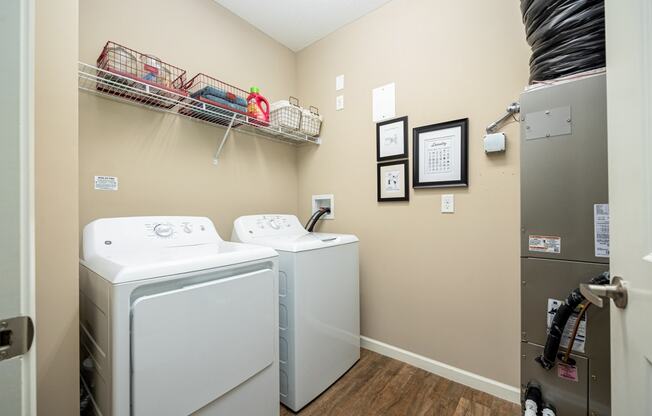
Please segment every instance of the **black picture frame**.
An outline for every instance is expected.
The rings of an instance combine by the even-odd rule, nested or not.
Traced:
[[[402,160],[390,161],[377,164],[377,201],[380,202],[403,201],[409,201],[409,159]],[[381,174],[384,167],[398,166],[402,166],[403,172],[403,179],[402,183],[404,196],[392,197],[383,196],[382,187],[382,181]]]
[[[376,123],[376,158],[378,162],[391,160],[404,159],[408,158],[408,119],[407,115],[402,117],[396,118]],[[403,153],[381,157],[381,136],[380,138],[381,127],[389,124],[393,124],[398,122],[402,122],[403,126]]]
[[[418,127],[413,129],[413,189],[423,188],[456,187],[466,187],[469,185],[468,174],[468,129],[469,118],[455,120]],[[420,167],[422,163],[421,157],[426,155],[420,155],[420,136],[425,133],[452,128],[460,127],[459,147],[460,149],[459,156],[459,160],[454,161],[459,164],[460,170],[460,178],[455,180],[432,180],[428,181],[420,177]]]

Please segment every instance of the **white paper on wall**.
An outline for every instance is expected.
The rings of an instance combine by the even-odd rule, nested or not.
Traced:
[[[379,122],[385,120],[390,119],[395,117],[395,83],[390,83],[372,90],[372,117],[374,122]]]

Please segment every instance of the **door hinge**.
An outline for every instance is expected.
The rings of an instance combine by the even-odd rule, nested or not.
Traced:
[[[26,316],[13,317],[15,318],[0,319],[0,361],[6,360],[27,353],[30,349],[33,342],[34,334],[34,327],[32,319]]]

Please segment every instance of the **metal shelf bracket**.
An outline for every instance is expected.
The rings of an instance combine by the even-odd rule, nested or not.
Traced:
[[[234,123],[236,116],[236,114],[232,114],[234,115],[232,116],[225,132],[223,138],[218,147],[215,153],[213,160],[213,164],[217,166],[219,161],[219,157],[221,153],[227,139]]]

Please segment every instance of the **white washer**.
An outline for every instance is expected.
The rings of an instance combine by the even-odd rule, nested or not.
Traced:
[[[298,411],[324,391],[350,368],[360,357],[358,238],[352,235],[316,233],[307,232],[294,215],[256,215],[240,217],[235,221],[232,240],[271,247],[279,251],[280,349],[280,401],[293,410]]]
[[[83,252],[80,268],[80,329],[82,385],[91,395],[95,415],[113,416],[252,415],[266,416],[279,414],[278,347],[278,255],[270,248],[221,241],[210,219],[198,217],[134,217],[95,220],[86,226],[83,233]]]

